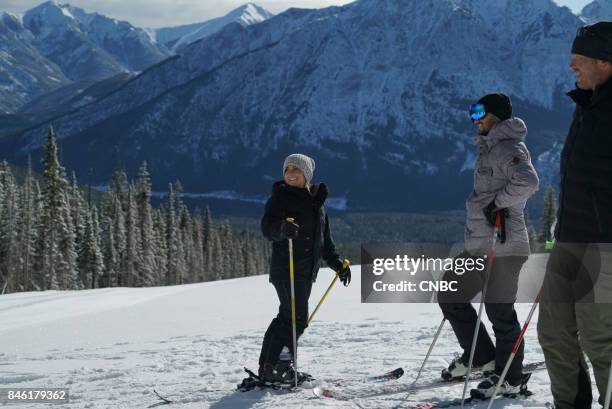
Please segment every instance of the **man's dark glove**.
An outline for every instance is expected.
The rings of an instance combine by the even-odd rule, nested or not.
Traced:
[[[344,264],[344,262],[338,273],[338,276],[344,286],[348,286],[350,284],[351,278],[351,272],[350,267],[348,263]]]
[[[299,225],[293,222],[290,222],[285,220],[281,223],[280,230],[280,235],[282,239],[295,239],[298,237],[299,231]]]
[[[496,218],[499,212],[501,222],[500,241],[502,244],[506,242],[506,219],[509,215],[509,212],[507,208],[498,208],[495,204],[494,199],[490,204],[483,209],[484,214],[489,223],[493,226],[495,226]]]

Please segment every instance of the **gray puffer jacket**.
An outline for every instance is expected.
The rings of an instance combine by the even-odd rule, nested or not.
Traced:
[[[467,251],[473,254],[483,254],[489,251],[493,240],[493,227],[486,219],[483,209],[494,200],[497,208],[508,208],[509,215],[506,219],[506,243],[496,242],[496,256],[525,256],[530,254],[529,240],[524,217],[524,208],[529,197],[538,189],[539,181],[536,171],[531,162],[530,154],[523,141],[527,133],[526,124],[519,118],[511,118],[495,124],[486,136],[479,135],[476,139],[479,151],[474,173],[474,189],[466,201],[467,215],[465,234],[465,246]]]

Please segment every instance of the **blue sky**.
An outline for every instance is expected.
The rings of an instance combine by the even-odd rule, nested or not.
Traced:
[[[220,16],[248,1],[247,0],[96,0],[60,0],[61,3],[69,3],[83,8],[88,11],[95,11],[105,15],[130,22],[137,26],[144,27],[154,27],[171,26],[203,21]],[[276,14],[290,7],[318,8],[333,5],[340,5],[348,3],[353,0],[251,0]],[[0,0],[0,10],[5,11],[20,13],[42,2],[42,0]],[[553,0],[558,4],[566,6],[575,11],[581,10],[584,5],[588,4],[589,0]]]

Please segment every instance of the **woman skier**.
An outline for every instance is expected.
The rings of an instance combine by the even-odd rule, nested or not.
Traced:
[[[281,359],[281,352],[285,346],[290,351],[294,351],[293,344],[288,239],[292,239],[293,245],[296,332],[298,339],[308,325],[308,302],[312,287],[317,275],[321,257],[329,267],[338,272],[339,278],[345,286],[349,285],[351,278],[350,268],[340,259],[331,236],[328,218],[324,206],[328,193],[325,183],[311,184],[316,161],[304,154],[291,154],[285,160],[283,166],[284,180],[273,183],[272,194],[265,206],[265,212],[261,222],[261,228],[264,236],[273,242],[271,259],[269,280],[275,287],[280,303],[278,315],[271,322],[265,334],[259,360],[259,371],[260,385],[293,384],[295,374],[291,359]],[[308,377],[298,373],[298,384]]]

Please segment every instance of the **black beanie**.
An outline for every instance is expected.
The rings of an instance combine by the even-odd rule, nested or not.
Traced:
[[[501,120],[505,120],[512,117],[512,105],[510,99],[506,94],[502,93],[494,93],[492,94],[488,94],[481,98],[478,102],[479,104],[483,104],[487,113],[491,113]]]
[[[612,22],[608,21],[602,21],[597,23],[579,28],[571,49],[572,54],[578,54],[595,59],[612,62]]]

